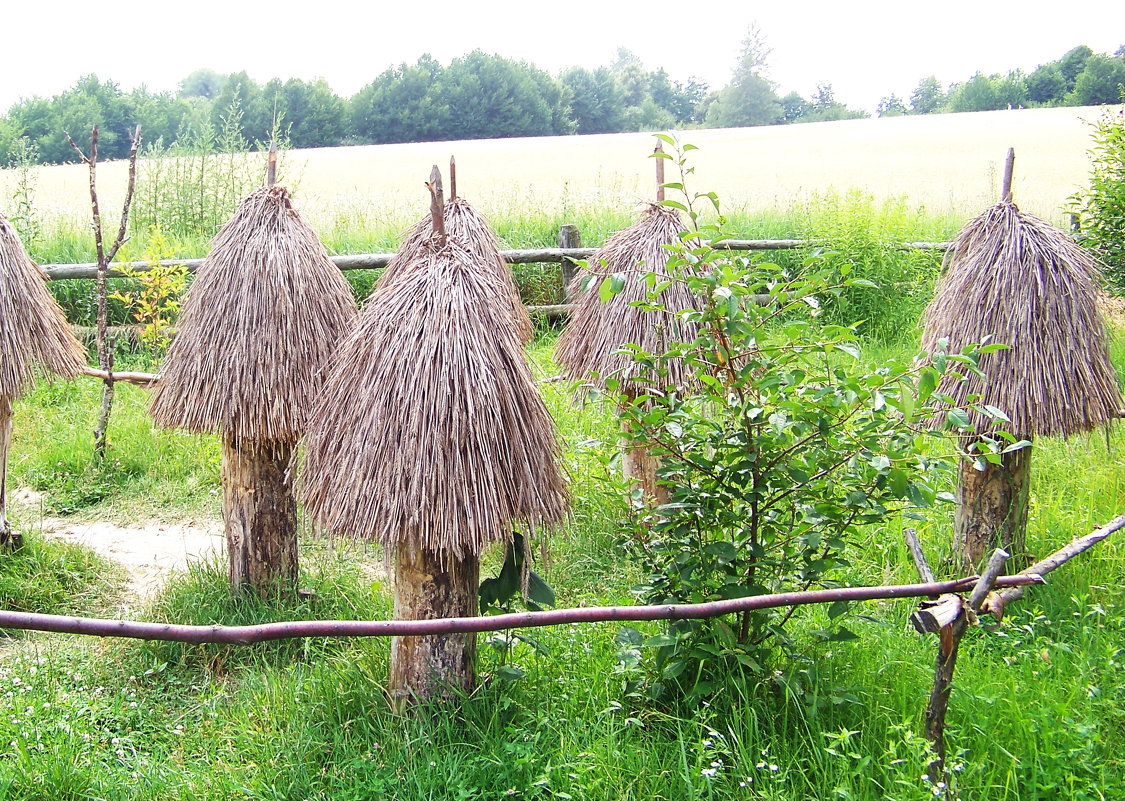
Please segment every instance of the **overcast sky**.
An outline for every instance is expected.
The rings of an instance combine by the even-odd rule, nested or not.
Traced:
[[[189,3],[122,0],[32,2],[5,0],[0,18],[5,34],[0,53],[0,111],[23,97],[52,95],[67,89],[82,74],[93,72],[127,90],[143,83],[153,90],[174,90],[179,79],[203,66],[222,72],[246,70],[254,79],[324,77],[340,95],[350,96],[388,67],[429,53],[443,63],[476,49],[534,63],[553,74],[570,65],[593,67],[611,62],[618,47],[629,48],[651,69],[663,66],[677,81],[697,75],[716,89],[727,84],[748,27],[756,23],[772,50],[769,73],[782,94],[792,90],[810,96],[819,81],[832,83],[838,100],[869,111],[890,92],[906,98],[921,78],[934,73],[943,84],[967,79],[975,72],[1004,72],[1017,67],[1029,71],[1081,43],[1110,54],[1125,41],[1125,1],[1091,0],[1082,4],[1028,0],[1021,3],[980,0],[844,2],[721,0],[714,2],[625,2],[570,0],[554,3],[503,0],[394,2],[321,0],[308,3],[195,0]]]

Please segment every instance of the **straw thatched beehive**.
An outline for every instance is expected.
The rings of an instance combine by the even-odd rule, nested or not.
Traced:
[[[471,252],[482,270],[487,270],[495,281],[501,285],[510,311],[511,325],[522,343],[530,342],[534,328],[513,280],[510,267],[500,254],[502,245],[489,223],[464,199],[455,197],[444,205],[444,225],[448,236],[461,244]],[[379,278],[376,291],[381,291],[392,285],[405,268],[421,257],[433,231],[432,219],[427,216],[412,227],[406,235],[402,244]]]
[[[352,329],[357,311],[349,287],[310,227],[297,214],[284,187],[259,188],[247,198],[218,235],[187,294],[177,336],[169,350],[150,408],[159,426],[222,435],[224,504],[232,587],[250,586],[261,593],[296,586],[296,508],[286,474],[295,444],[302,435],[326,365],[339,342]]]
[[[46,286],[43,273],[27,254],[13,226],[0,214],[0,547],[20,545],[20,538],[12,533],[6,517],[6,472],[11,430],[12,401],[21,395],[34,379],[36,365],[49,373],[73,378],[85,364],[86,352],[74,337],[60,308]]]
[[[305,509],[333,533],[380,542],[395,565],[395,618],[408,619],[475,615],[478,609],[479,555],[486,543],[509,540],[513,527],[552,527],[564,518],[568,503],[553,423],[537,391],[521,345],[511,329],[507,289],[471,250],[452,237],[428,239],[392,282],[372,296],[355,331],[340,348],[309,423],[300,488]],[[472,686],[476,635],[456,635],[397,638],[392,647],[390,690],[397,698],[424,697],[441,692],[443,685]]]
[[[673,280],[659,298],[663,311],[651,311],[632,304],[648,300],[650,286],[644,279],[651,272],[661,279],[672,278],[666,270],[670,253],[665,247],[679,242],[681,235],[687,230],[677,210],[654,204],[647,206],[638,222],[615,235],[590,258],[587,269],[579,272],[574,281],[575,304],[568,325],[558,339],[555,358],[570,377],[604,389],[607,378],[620,380],[622,392],[634,397],[653,391],[688,390],[695,383],[681,359],[666,360],[667,376],[656,376],[639,364],[623,346],[633,344],[650,354],[663,355],[671,345],[693,341],[699,332],[696,325],[681,318],[680,312],[698,307],[698,301],[682,281]],[[666,489],[656,483],[657,462],[645,447],[630,447],[624,461],[626,476],[639,483],[646,498],[655,503],[667,502]],[[624,276],[623,288],[606,302],[600,301],[600,279],[616,274]]]
[[[988,379],[971,375],[963,382],[947,375],[939,389],[967,411],[978,436],[1001,429],[1027,441],[1039,436],[1068,436],[1105,425],[1116,417],[1122,404],[1116,374],[1109,358],[1106,330],[1098,309],[1099,269],[1093,258],[1066,235],[1043,220],[1022,212],[1009,199],[985,211],[962,229],[945,258],[946,272],[925,315],[924,349],[933,353],[944,339],[952,353],[987,338],[1010,348],[982,355],[978,365]],[[966,569],[974,567],[992,546],[1010,547],[1017,558],[1024,557],[1030,447],[1004,455],[1002,464],[979,470],[970,464],[962,465],[956,539],[962,546]],[[976,405],[990,405],[1003,411],[1011,422],[996,422],[970,407],[967,400],[974,395],[982,397]]]

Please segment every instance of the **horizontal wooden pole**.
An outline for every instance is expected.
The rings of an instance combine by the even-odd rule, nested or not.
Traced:
[[[422,620],[394,620],[292,621],[246,626],[202,626],[88,618],[0,610],[0,628],[191,643],[212,643],[246,645],[267,641],[311,637],[365,637],[418,636],[495,631],[583,623],[693,619],[705,619],[744,611],[846,601],[860,601],[927,596],[969,590],[978,579],[974,577],[926,584],[844,588],[764,595],[698,604],[643,606],[587,607],[488,616]],[[1042,582],[1038,576],[1002,577],[994,586],[1007,587]]]
[[[1042,577],[1058,568],[1076,556],[1084,552],[1111,535],[1125,527],[1125,515],[1121,515],[1090,533],[1077,538],[1055,552],[1022,571],[1019,575],[1032,575]],[[983,607],[984,613],[990,613],[998,618],[1002,617],[1005,605],[1021,598],[1025,595],[1025,585],[1018,585],[993,594],[988,597]]]
[[[546,248],[546,249],[501,250],[501,254],[509,264],[540,263],[558,263],[565,259],[578,260],[587,259],[596,252],[596,248]],[[819,240],[725,240],[717,243],[717,247],[734,250],[759,251],[797,249],[825,244]],[[95,263],[55,264],[40,265],[48,279],[53,281],[87,279],[95,279],[97,266]],[[330,257],[341,271],[364,269],[384,269],[394,254],[379,254],[338,255]],[[131,272],[142,273],[151,270],[152,266],[146,262],[130,262],[125,264],[117,263],[111,265],[108,275],[112,277],[124,277],[119,268],[126,265]],[[161,260],[160,266],[186,266],[189,272],[195,272],[204,260],[200,258]],[[911,249],[946,249],[949,243],[931,243],[920,242],[893,244],[889,246]]]
[[[109,373],[99,369],[87,366],[80,370],[81,375],[97,378],[104,380],[119,381],[135,384],[142,387],[149,387],[159,379],[161,375],[141,372],[115,372]]]

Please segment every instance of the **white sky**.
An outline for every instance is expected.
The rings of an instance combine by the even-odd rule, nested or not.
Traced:
[[[697,75],[717,89],[727,83],[749,25],[757,23],[771,48],[770,74],[782,94],[792,90],[810,96],[819,80],[832,83],[838,101],[870,110],[890,92],[906,98],[921,78],[934,73],[943,84],[964,80],[978,70],[986,73],[1035,68],[1081,43],[1110,54],[1125,41],[1125,1],[1093,0],[1080,4],[1027,0],[1001,3],[982,0],[840,2],[721,0],[710,2],[628,2],[569,0],[557,3],[499,0],[383,0],[316,0],[312,3],[197,0],[189,3],[122,0],[29,2],[25,0],[0,0],[0,27],[5,33],[0,53],[0,112],[22,97],[53,95],[70,87],[81,74],[93,72],[127,90],[143,83],[153,90],[174,90],[179,80],[201,66],[224,72],[245,70],[255,79],[324,77],[337,92],[348,97],[387,68],[429,52],[442,63],[475,49],[531,62],[553,74],[570,65],[593,67],[610,63],[620,45],[635,52],[650,70],[662,66],[678,81]]]

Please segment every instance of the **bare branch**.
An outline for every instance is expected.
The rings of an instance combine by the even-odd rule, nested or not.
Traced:
[[[107,266],[111,262],[127,239],[127,226],[135,189],[136,179],[136,165],[139,145],[141,140],[141,127],[138,123],[135,130],[128,159],[128,178],[125,198],[123,204],[118,233],[113,245],[106,257]]]
[[[921,580],[924,582],[932,582],[935,580],[934,575],[927,561],[923,550],[917,536],[916,530],[912,528],[906,528],[903,533],[909,551],[911,555]]]

